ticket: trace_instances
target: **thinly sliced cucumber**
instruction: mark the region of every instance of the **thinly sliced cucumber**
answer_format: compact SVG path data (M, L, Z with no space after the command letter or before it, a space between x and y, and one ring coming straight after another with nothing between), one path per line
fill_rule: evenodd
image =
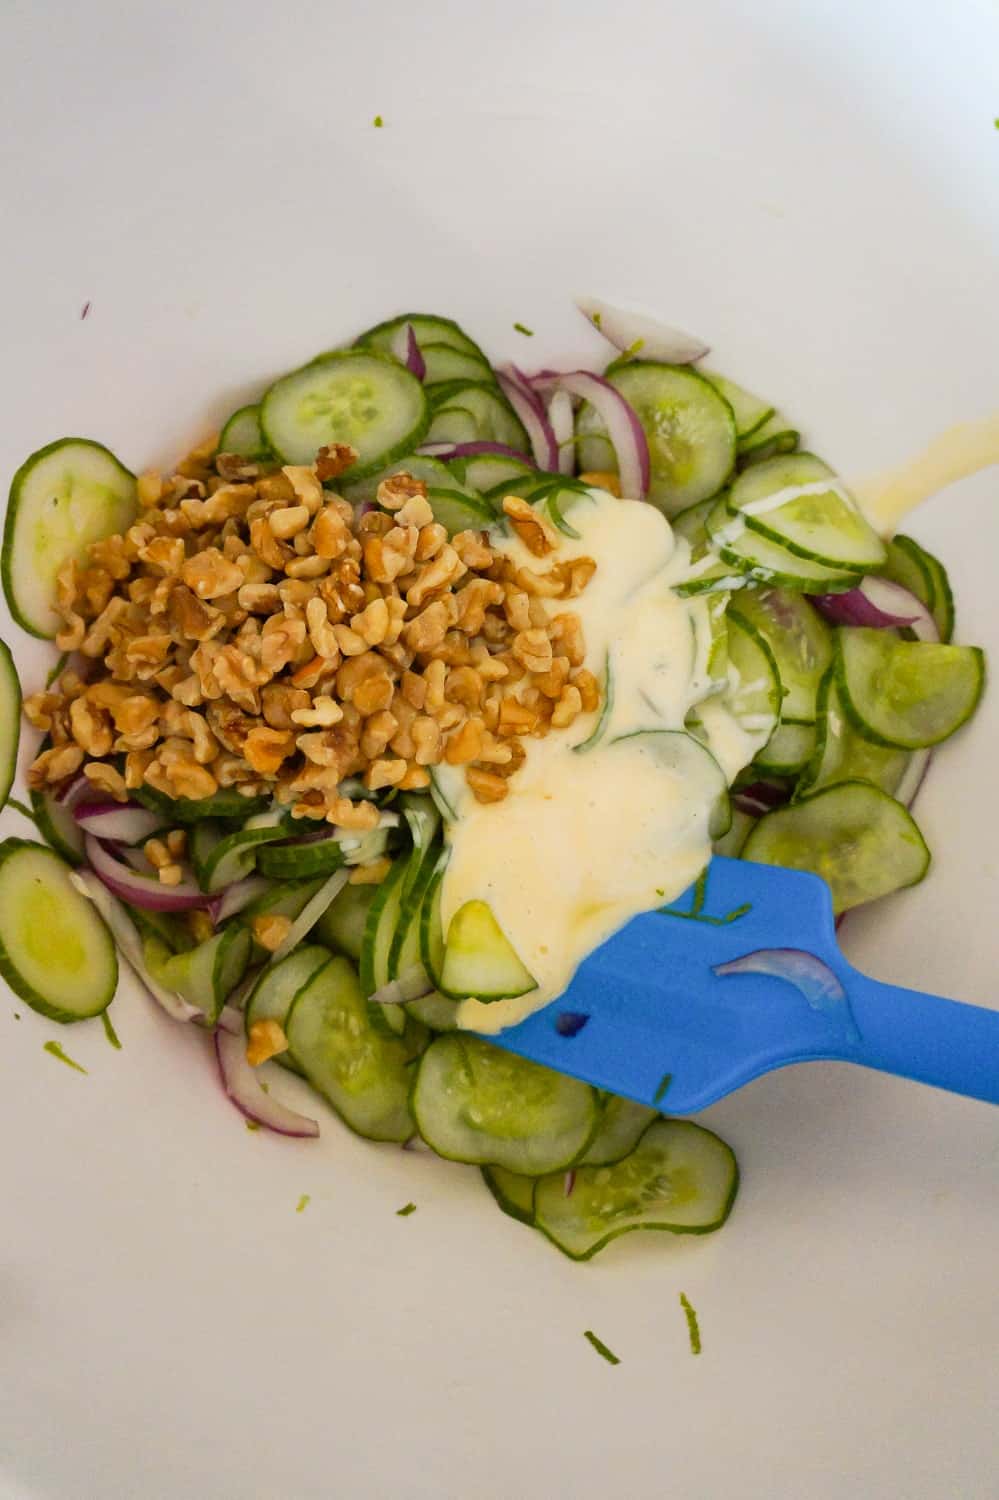
M829 568L796 555L759 533L748 528L743 515L735 515L729 510L727 495L716 500L707 518L706 529L713 548L723 561L747 574L753 581L808 593L823 593L844 591L856 586L862 577L860 573Z
M596 1092L588 1085L504 1051L467 1032L436 1037L422 1057L413 1091L412 1110L421 1136L437 1154L448 1159L481 1165L496 1165L521 1174L533 1176L567 1167L585 1150L598 1125L599 1112Z
M803 769L815 752L816 732L814 724L784 721L779 726L765 747L758 752L754 760L754 765L759 771L780 776L795 776Z
M535 989L538 983L523 964L497 923L489 906L484 901L474 900L464 903L451 919L447 933L439 986L441 993L452 999L476 998L483 1003L520 996Z
M750 861L811 871L825 879L831 888L834 910L839 913L922 880L931 857L917 825L902 805L868 782L842 782L761 817L745 843L741 857Z
M337 955L313 975L296 996L287 1016L285 1029L291 1051L310 1081L352 1130L371 1140L405 1141L416 1131L409 1105L414 1060L418 1057L427 1039L427 1032L411 1021L402 1037L386 1036L374 1028L355 969L347 958Z
M277 885L264 893L239 913L239 921L252 922L253 917L266 914L287 916L294 920L318 891L323 883L320 878L296 883Z
M822 461L809 453L795 453L758 463L737 478L726 501L731 514L741 516L749 528L796 555L835 570L867 572L885 563L885 546L834 472Z
M775 411L765 421L739 441L738 452L740 466L745 467L781 454L793 452L798 446L801 434L792 427L779 411Z
M206 837L196 825L192 839L192 859L202 890L214 894L250 874L255 867L260 846L288 836L288 829L281 823L272 822L254 827L252 820L243 828L226 834L209 844L210 834ZM303 878L314 871L289 872L289 878ZM273 815L265 812L261 818L271 819ZM200 825L205 829L211 825Z
M396 929L391 940L387 959L388 980L396 979L409 969L420 965L419 928L419 914L437 859L436 841L441 827L441 816L430 797L417 794L405 794L400 805L412 839L412 852L407 862L402 885Z
M278 380L263 397L259 418L265 441L286 463L311 464L320 446L336 442L352 444L360 457L350 472L352 480L387 467L422 442L431 418L426 395L420 382L395 360L364 349L328 354Z
M450 537L465 530L480 530L495 525L497 518L495 511L483 500L474 501L449 489L428 488L427 498L433 511L435 522L444 526Z
M424 385L430 386L455 380L473 380L479 382L489 381L493 378L491 368L483 358L455 348L446 342L420 343L420 351L425 363Z
M318 944L304 944L294 950L278 963L264 968L247 1000L245 1011L245 1029L248 1037L255 1021L273 1019L285 1030L288 1013L297 994L313 976L332 956L328 949ZM276 1055L275 1060L290 1070L302 1074L303 1070L290 1050Z
M608 729L613 712L615 697L615 683L613 657L609 648L604 665L603 681L598 716L589 734L581 741L572 746L574 753L587 753L597 746L603 739Z
M124 533L134 520L137 505L135 478L105 446L88 439L63 438L36 451L18 468L11 485L5 522L0 567L4 592L13 618L30 634L51 640L64 623L54 609L57 573L72 557L83 563L90 543L110 535Z
M420 948L422 961L428 976L439 991L444 962L445 948L441 914L441 905L443 874L447 863L448 851L444 850L438 860L425 895L420 917Z
M507 493L507 486L514 480L529 478L533 472L530 465L519 460L495 454L482 454L470 458L449 460L447 465L457 478L483 495L497 491Z
M796 800L825 786L852 780L868 781L893 797L897 795L913 757L908 751L886 748L872 743L856 733L843 711L835 681L834 669L830 668L819 688L815 751L801 772L795 791Z
M750 831L756 820L753 816L734 804L732 810L732 822L727 832L713 842L713 853L733 858L739 858Z
M590 489L578 481L568 478L563 478L545 483L531 497L531 503L563 534L577 541L581 535L569 517L574 511L578 517L594 507L597 503Z
M611 383L633 407L647 437L651 470L648 499L669 517L719 491L729 478L735 463L736 425L731 407L706 378L689 368L653 362L636 361L619 367L609 377ZM605 437L603 423L592 406L585 402L577 416L580 467L582 471L607 469L607 444L588 441L591 434Z
M133 790L131 797L163 816L165 826L189 825L206 819L237 820L242 824L247 819L266 811L270 806L270 799L263 796L250 798L242 796L234 789L224 789L205 799L171 798L149 786L144 786Z
M702 369L701 373L727 402L732 409L735 421L737 443L742 446L775 415L775 407L749 392L724 376Z
M647 1230L702 1234L718 1229L729 1216L738 1188L738 1166L731 1150L716 1134L688 1120L657 1120L650 1124L633 1152L613 1166L577 1168L571 1193L566 1194L562 1177L547 1175L537 1183L534 1201L536 1226L571 1259L588 1260L617 1236L630 1231Z
M389 982L389 954L398 923L404 884L409 858L400 856L378 888L378 893L369 910L364 932L360 962L360 981L365 995L369 997ZM398 1035L405 1029L406 1017L400 1005L369 1004L369 1017L374 1028L379 1031Z
M8 645L0 639L0 809L5 804L16 774L22 702L20 683Z
M912 750L934 746L953 735L973 715L983 692L985 672L984 656L980 648L900 639L885 631L861 627L844 627L839 631L835 678L843 708L858 732L873 743L894 748Z
M222 429L219 440L219 453L235 453L250 460L267 459L271 456L260 426L260 407L255 403L240 408L232 414Z
M32 789L29 794L36 825L43 838L62 858L75 865L82 862L84 845L82 829L73 816L50 787L43 790Z
M611 745L640 746L658 766L675 780L678 793L682 796L693 786L703 786L705 775L713 785L710 806L709 836L713 839L721 836L730 826L731 812L727 778L719 763L706 745L691 733L671 730L640 730L617 738Z
M92 904L71 884L72 868L50 849L41 844L10 837L0 844L0 974L23 1001L48 1019L68 1023L101 1014L113 1000L117 983L118 969L114 940Z
M165 957L162 962L151 966L154 978L160 983L203 1011L209 1022L216 1021L228 997L243 978L250 962L252 943L248 929L240 924L230 924L211 938L184 952Z
M150 937L157 939L165 948L168 954L186 952L196 945L190 929L182 915L150 911L122 903L126 908L129 917L143 939Z
M339 485L341 493L353 504L375 501L379 485L384 480L396 474L404 472L436 489L451 490L475 504L482 500L477 492L471 489L459 479L448 465L433 457L412 453L359 481Z
M657 1110L616 1095L608 1095L603 1102L600 1124L596 1134L579 1161L580 1166L608 1166L622 1160L632 1151L648 1127L657 1116Z
M748 739L755 755L765 746L775 732L781 713L782 689L778 667L768 641L750 622L733 611L727 614L728 634L728 685L721 700Z
M674 585L674 591L682 597L691 597L704 593L720 593L744 587L749 582L746 573L721 559L714 550L707 533L706 522L716 502L714 497L709 497L672 517L670 523L675 534L687 542L690 548L690 560L689 571L683 580Z
M497 1166L485 1166L480 1169L484 1181L497 1204L503 1212L522 1223L533 1226L534 1220L533 1202L536 1178L519 1174Z
M296 880L329 875L344 863L344 852L340 843L334 838L326 838L315 842L296 844L283 844L271 843L260 849L256 857L256 867L263 876L278 880Z
M451 319L420 313L408 313L375 325L357 337L354 345L374 348L386 353L395 352L397 335L409 324L421 348L424 343L443 344L451 348L479 358L488 368L488 360L479 346Z
M349 957L356 963L361 959L366 922L371 908L382 888L377 885L354 885L346 884L314 927L316 939Z
M433 388L433 416L426 442L455 441L485 441L501 443L522 452L529 451L530 445L526 432L509 403L496 385L483 381L455 381ZM470 434L467 427L450 421L448 415L452 410L469 414L474 421L474 430Z
M928 552L910 537L898 533L887 545L887 562L882 571L883 575L907 588L923 602L933 615L943 642L951 642L955 616L953 595L946 570L936 557Z
M833 657L833 632L812 606L799 593L780 589L762 589L748 588L731 605L730 614L752 627L763 637L773 654L784 695L781 710L783 719L810 723L815 720L818 686Z
M416 1001L409 1002L404 1006L408 1014L434 1032L440 1033L453 1031L459 1028L457 1019L460 1003L449 999L436 992L432 992Z
M552 476L537 471L533 471L528 474L508 480L504 480L485 492L484 497L499 510L502 508L502 500L508 494L531 500Z

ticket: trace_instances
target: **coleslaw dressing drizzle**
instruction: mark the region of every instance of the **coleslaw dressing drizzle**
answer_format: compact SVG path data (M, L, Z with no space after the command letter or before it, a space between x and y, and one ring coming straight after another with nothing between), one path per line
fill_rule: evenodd
M999 463L999 416L998 412L978 421L958 423L944 430L910 461L853 484L853 492L871 525L883 536L890 537L910 511L949 485Z
M688 573L689 549L653 506L595 491L572 508L570 520L581 539L564 539L553 561L589 555L598 569L581 596L565 606L579 615L586 638L586 664L601 681L608 656L613 661L614 699L604 732L592 749L575 752L593 731L599 713L583 714L570 729L527 742L528 754L502 804L477 803L460 769L447 768L445 791L458 816L448 829L450 856L442 888L442 919L445 932L454 913L468 900L485 900L539 986L523 997L486 1004L471 999L460 1004L458 1025L488 1033L513 1024L563 992L580 962L634 915L675 899L697 876L710 857L709 818L718 785L717 770L706 756L679 775L658 763L647 742L622 738L642 730L682 730L688 710L713 689L708 663L712 635L705 599L680 599L670 586ZM732 719L734 733L720 734L712 745L729 780L751 757L752 749ZM543 568L515 536L493 543L521 566Z

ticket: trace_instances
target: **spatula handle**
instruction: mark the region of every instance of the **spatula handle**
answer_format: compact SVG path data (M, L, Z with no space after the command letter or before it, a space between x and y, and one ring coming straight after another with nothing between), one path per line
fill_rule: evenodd
M999 1012L879 982L856 971L845 982L860 1039L848 1055L864 1065L989 1102L999 1103Z

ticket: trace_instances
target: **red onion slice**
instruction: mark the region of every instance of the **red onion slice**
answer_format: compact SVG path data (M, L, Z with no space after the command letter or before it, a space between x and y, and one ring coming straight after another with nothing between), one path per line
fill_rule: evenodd
M925 780L931 760L931 753L929 749L922 749L911 752L908 764L894 795L897 800L911 810L918 794Z
M392 352L416 378L422 381L426 373L426 365L411 323L406 323L396 331L391 341Z
M208 900L208 908L213 924L217 927L262 895L270 888L271 882L264 877L256 875L251 875L228 886L222 891Z
M256 1070L247 1062L245 1037L220 1026L214 1031L213 1038L220 1078L226 1095L246 1118L281 1135L297 1138L317 1138L320 1132L318 1122L291 1109L262 1088Z
M527 432L530 439L535 462L539 468L551 472L558 472L558 447L544 407L530 386L508 371L498 370L497 377L501 388Z
M342 868L332 874L317 891L302 910L282 942L269 959L270 964L277 963L295 948L304 938L323 914L349 879L350 869Z
M617 350L639 352L644 359L660 360L673 364L690 364L709 353L709 346L699 339L646 314L635 312L595 298L576 299L577 308Z
M388 983L375 991L368 998L373 1003L387 1005L403 1004L420 999L431 993L434 988L422 966L416 966L407 971L397 979Z
M111 840L130 845L136 845L144 842L164 826L162 817L148 809L135 804L121 804L113 802L82 802L72 809L75 820L87 832L102 840Z
M97 876L112 893L127 903L146 910L165 912L177 912L206 907L210 898L191 880L172 887L162 884L159 879L142 875L120 862L91 834L85 834L84 850L87 861Z
M758 781L738 789L732 796L733 803L742 810L754 816L762 815L789 802L790 794L787 788L767 781Z
M606 379L587 371L577 371L549 377L547 373L534 377L536 386L562 389L571 395L591 403L604 423L608 437L616 453L622 494L627 498L643 498L649 486L650 466L648 443L643 429L633 408Z
M56 801L70 811L74 811L76 807L85 797L88 792L93 799L100 795L93 784L81 772L62 785L56 794Z
M71 882L78 891L92 901L111 932L118 950L151 998L174 1020L182 1022L204 1019L204 1013L158 982L151 974L145 962L142 941L126 909L92 871L78 870L69 875Z
M231 997L223 1008L216 1022L217 1027L234 1036L245 1037L245 1024L241 1010L234 1005ZM255 974L251 983L257 978Z
M434 456L444 460L455 458L490 456L509 458L533 467L535 462L531 456L511 446L496 442L484 441L476 441L455 444L444 442L422 445L417 451L428 456Z
M842 1026L850 1040L860 1040L844 988L835 973L823 960L804 950L789 948L756 950L731 961L713 966L712 972L719 977L744 974L756 974L778 978L791 984L802 994L810 1008L835 1020Z
M547 413L558 451L558 466L560 474L571 475L575 467L574 426L572 399L566 390L556 390L549 401Z
M939 630L929 610L916 596L899 584L872 575L864 578L858 586L844 593L810 597L813 604L825 618L837 624L875 628L910 627L919 640L939 643Z

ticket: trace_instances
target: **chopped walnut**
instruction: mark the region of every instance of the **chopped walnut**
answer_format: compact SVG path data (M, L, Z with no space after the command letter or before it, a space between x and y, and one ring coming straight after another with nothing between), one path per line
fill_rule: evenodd
M272 1017L253 1021L250 1025L246 1050L246 1058L251 1067L255 1067L288 1050L289 1043L280 1023ZM279 918L257 917L253 923L254 934L257 935L257 923L280 921L290 924L287 918ZM273 951L279 944L264 942L258 937L261 945Z

